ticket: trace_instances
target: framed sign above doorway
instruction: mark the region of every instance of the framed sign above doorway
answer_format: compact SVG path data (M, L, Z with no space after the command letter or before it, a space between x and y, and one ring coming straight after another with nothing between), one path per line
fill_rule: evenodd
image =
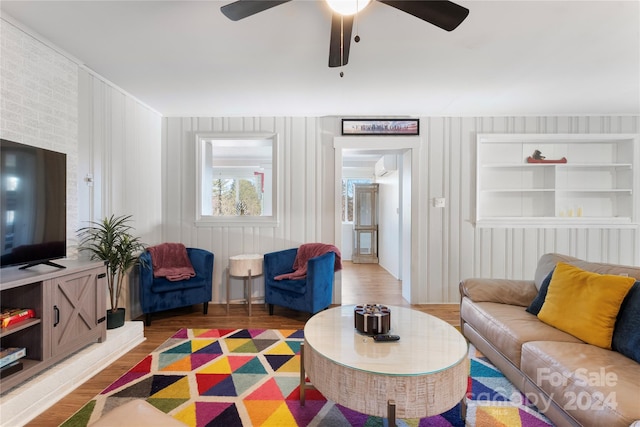
M419 135L419 119L342 119L342 135L413 135L411 136Z

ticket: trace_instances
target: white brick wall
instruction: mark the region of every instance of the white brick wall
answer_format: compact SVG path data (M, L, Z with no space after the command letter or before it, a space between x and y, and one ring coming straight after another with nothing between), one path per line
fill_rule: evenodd
M0 137L30 145L67 153L67 228L68 256L75 256L76 252L78 220L78 65L74 62L26 33L9 21L0 18Z

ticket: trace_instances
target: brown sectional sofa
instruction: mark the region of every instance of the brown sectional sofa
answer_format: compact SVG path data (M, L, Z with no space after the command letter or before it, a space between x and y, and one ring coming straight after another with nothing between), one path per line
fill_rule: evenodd
M540 321L537 316L526 311L538 294L544 280L560 261L585 270L602 274L627 275L640 280L640 267L630 267L611 264L593 263L560 254L546 254L539 260L534 280L485 279L473 278L460 282L461 302L461 329L468 340L505 374L508 379L557 426L640 426L640 363L618 352L588 344L573 336Z

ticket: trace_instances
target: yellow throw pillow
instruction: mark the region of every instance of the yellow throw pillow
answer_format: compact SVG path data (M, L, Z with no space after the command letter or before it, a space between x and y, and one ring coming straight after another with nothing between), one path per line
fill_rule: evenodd
M538 315L539 319L544 322L576 337L587 343L611 350L612 337L617 316L621 305L625 297L635 282L635 278L613 275L604 275L586 271L566 263L558 262L550 282L546 298Z

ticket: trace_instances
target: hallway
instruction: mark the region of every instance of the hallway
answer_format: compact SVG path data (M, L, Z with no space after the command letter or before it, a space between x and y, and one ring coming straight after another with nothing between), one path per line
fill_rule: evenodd
M342 305L374 303L399 306L410 307L410 304L402 297L401 290L401 281L396 279L378 264L355 264L350 261L343 261L342 280Z

